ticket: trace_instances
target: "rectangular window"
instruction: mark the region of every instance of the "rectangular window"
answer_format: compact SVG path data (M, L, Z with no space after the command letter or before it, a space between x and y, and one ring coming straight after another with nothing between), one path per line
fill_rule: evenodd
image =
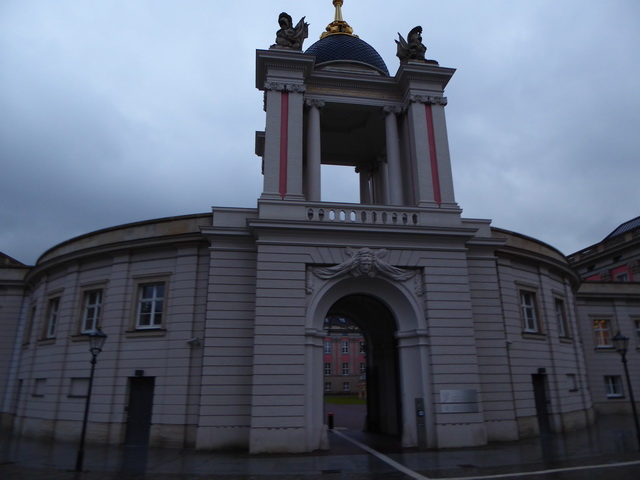
M34 382L32 394L33 397L44 397L47 379L45 378L37 378L33 380L35 381Z
M85 334L94 332L99 325L102 304L103 290L92 290L84 292L82 321L80 333Z
M30 342L30 338L32 333L33 325L34 324L37 311L37 308L34 304L31 309L26 327L23 336L23 345L28 345Z
M624 396L623 388L620 376L604 376L605 384L606 394L608 398L620 398Z
M555 300L555 308L556 318L558 327L559 337L570 337L569 333L566 312L564 300L557 298Z
M538 321L536 301L536 296L533 292L521 290L520 293L520 302L524 328L524 332L533 333L540 333Z
M77 378L71 378L70 387L68 397L79 398L86 398L88 392L89 378L83 377Z
M623 272L615 275L615 281L620 282L629 282L629 276L627 272Z
M343 340L342 343L342 353L345 354L349 353L349 344L348 340Z
M58 324L60 298L56 297L49 300L48 308L47 313L47 321L45 333L43 338L55 338Z
M607 348L612 347L611 338L611 334L610 319L595 319L593 322L593 329L595 340L595 344L596 348Z
M350 383L348 382L343 382L343 389L342 387L343 392L349 392L350 390Z
M327 354L331 353L331 341L329 340L325 340L324 343L324 353Z
M349 375L350 371L349 367L349 363L348 362L344 362L343 364L342 362L342 374L345 375Z
M366 374L366 364L365 362L361 362L360 365L360 374L362 375Z
M331 392L332 390L332 383L330 382L324 382L324 391L327 392Z
M576 376L575 374L566 374L568 386L569 386L569 392L577 392L578 390L578 386Z
M164 308L164 302L165 282L140 284L138 294L138 305L136 321L136 329L158 329L162 327Z
M324 365L324 375L331 375L331 363L327 362L325 362Z
M362 340L360 340L359 345L359 353L366 353L366 346L364 341Z

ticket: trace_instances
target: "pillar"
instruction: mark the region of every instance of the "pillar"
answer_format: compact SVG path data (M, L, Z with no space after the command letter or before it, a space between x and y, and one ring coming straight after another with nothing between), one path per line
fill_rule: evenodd
M321 199L321 139L320 116L320 108L324 107L325 102L320 100L312 99L306 99L304 104L308 107L307 118L307 160L306 177L307 193L306 197L308 201L319 202Z
M402 186L399 143L397 120L396 116L403 110L399 107L393 106L384 106L387 160L389 203L397 206L402 205Z

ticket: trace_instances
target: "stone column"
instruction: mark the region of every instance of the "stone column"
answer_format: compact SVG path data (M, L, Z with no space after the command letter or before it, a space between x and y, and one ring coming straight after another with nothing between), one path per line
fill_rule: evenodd
M372 204L372 199L370 185L370 179L371 173L370 168L366 167L356 167L356 171L359 175L360 193L360 204Z
M398 129L396 116L403 110L399 107L393 106L384 106L385 120L386 141L387 159L389 201L390 205L402 205L402 186Z
M306 180L307 191L306 200L316 202L321 201L321 140L320 117L320 108L324 107L325 101L314 99L306 99L304 104L308 107L307 120L307 157Z
M303 94L306 87L302 84L287 84L275 82L266 82L264 88L267 93L267 122L265 132L264 170L264 186L262 198L269 197L298 200L302 199L302 146Z

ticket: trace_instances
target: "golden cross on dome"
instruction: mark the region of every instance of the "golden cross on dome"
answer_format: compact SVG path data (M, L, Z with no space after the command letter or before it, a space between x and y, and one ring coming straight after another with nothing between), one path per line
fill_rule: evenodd
M343 4L343 0L333 0L333 4L335 7L335 16L334 21L327 26L325 32L323 32L320 38L324 38L327 36L337 34L344 34L353 36L358 37L355 35L353 35L353 30L343 18L341 8Z

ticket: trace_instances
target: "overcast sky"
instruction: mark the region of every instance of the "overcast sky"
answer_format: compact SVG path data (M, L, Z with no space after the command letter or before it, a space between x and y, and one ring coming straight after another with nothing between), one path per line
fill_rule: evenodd
M103 228L140 220L210 211L211 206L255 207L262 185L259 158L254 155L254 131L265 129L261 93L255 89L255 51L274 44L278 13L286 10L296 21L304 15L310 25L306 48L316 41L335 13L330 0L234 0L0 0L0 251L31 265L45 250L69 238ZM467 217L493 219L493 225L538 238L569 254L599 241L622 222L640 215L640 6L639 0L345 0L343 14L357 35L379 51L393 76L398 67L394 39L421 24L428 57L458 70L447 88L447 120L457 200ZM335 184L335 197L348 200L348 189Z

